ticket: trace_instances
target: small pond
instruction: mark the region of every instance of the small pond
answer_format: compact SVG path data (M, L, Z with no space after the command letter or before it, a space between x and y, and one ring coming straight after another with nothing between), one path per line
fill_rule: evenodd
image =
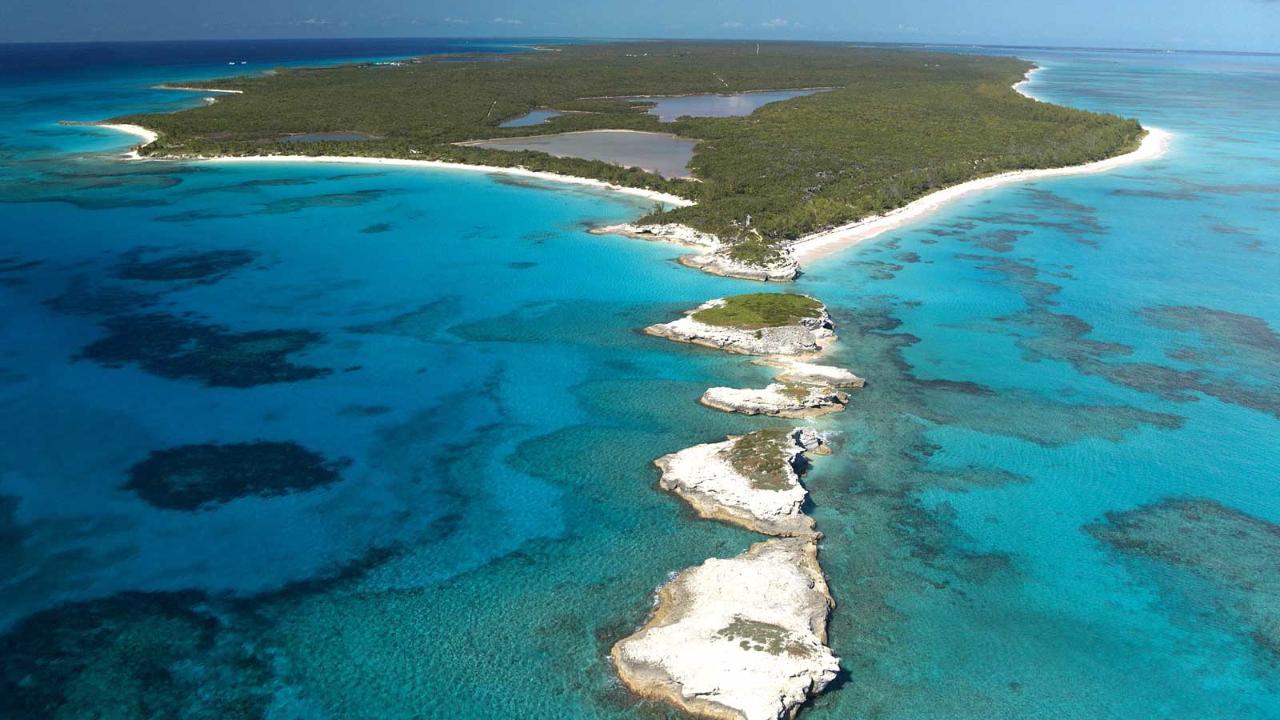
M560 116L562 113L552 110L533 110L523 115L504 121L498 125L503 128L535 126L544 123L552 118Z

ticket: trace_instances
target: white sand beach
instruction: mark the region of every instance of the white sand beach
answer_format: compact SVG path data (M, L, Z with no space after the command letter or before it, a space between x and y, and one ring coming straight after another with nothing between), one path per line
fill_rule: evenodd
M243 94L244 90L200 87L180 85L162 84L153 86L151 89L209 93L239 94Z
M802 263L829 255L926 217L950 202L966 195L1010 184L1059 177L1107 172L1122 167L1158 159L1168 151L1173 135L1160 128L1146 127L1147 133L1136 150L1126 154L1086 164L1058 168L1013 171L974 180L938 190L886 214L871 217L803 237L790 244L791 257ZM675 207L692 206L692 200L652 190L621 186L594 179L531 170L521 167L486 166L442 161L370 157L273 155L240 157L194 158L189 159L212 162L297 163L332 163L365 164L495 173L519 177L585 186L627 194ZM99 125L131 134L144 140L126 156L137 159L141 157L137 150L156 139L157 134L141 126L118 124L103 124ZM1029 71L1023 80L1013 86L1017 92L1039 101L1025 89L1042 68L1038 67ZM167 89L199 90L213 92L237 92L241 91L167 86L158 86Z
M489 166L428 160L349 156L312 156L283 155L279 156L251 156L176 158L156 158L156 160L196 160L206 162L231 163L322 163L363 164L494 173L540 180L586 186L639 197L675 207L681 207L693 204L690 200L667 193L639 188L621 186L594 179L530 170L520 167ZM142 126L126 124L101 124L97 126L124 132L140 138L144 141L131 149L125 156L134 159L142 159L137 150L158 139L158 134Z
M1149 127L1138 149L1126 154L1086 164L1059 168L1013 171L966 182L931 193L885 215L875 216L801 238L790 245L794 259L802 263L834 253L926 217L952 201L969 194L1015 183L1058 177L1106 172L1122 167L1157 159L1166 153L1173 136L1167 131L1157 128Z
M670 194L651 190L617 185L594 179L531 170L521 167L506 167L477 165L439 161L390 158L331 156L260 156L197 158L202 161L224 163L326 163L365 164L494 173L539 180L586 186L644 198L675 207L691 206L693 201Z

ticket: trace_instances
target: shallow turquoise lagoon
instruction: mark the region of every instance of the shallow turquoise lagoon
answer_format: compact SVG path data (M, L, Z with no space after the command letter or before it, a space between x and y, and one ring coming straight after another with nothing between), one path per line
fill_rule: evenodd
M744 360L646 338L637 330L711 296L760 288L679 268L672 246L586 234L588 225L634 218L648 206L626 196L488 175L352 165L127 163L114 158L130 138L58 122L198 103L198 95L146 89L152 83L217 77L223 64L159 58L148 64L3 78L0 143L0 593L0 716L20 718L95 712L122 717L418 718L425 717L663 717L619 688L604 656L646 616L655 587L681 567L743 551L757 536L703 520L654 488L653 457L765 424L697 406L706 386L762 384L768 376ZM839 450L808 477L836 608L830 638L847 676L805 711L809 718L1276 718L1280 711L1275 635L1280 603L1268 574L1273 546L1240 543L1250 525L1229 512L1219 532L1202 524L1220 505L1262 522L1280 522L1280 234L1278 63L1271 57L1025 52L1046 67L1030 89L1042 99L1135 116L1177 134L1165 159L1113 173L1006 188L959 202L924 222L812 265L797 287L829 303L843 339L832 359L869 378L846 412L820 420ZM1202 510L1174 525L1163 515L1123 515L1172 497L1193 498ZM157 487L152 468L184 481ZM358 57L396 56L363 47Z

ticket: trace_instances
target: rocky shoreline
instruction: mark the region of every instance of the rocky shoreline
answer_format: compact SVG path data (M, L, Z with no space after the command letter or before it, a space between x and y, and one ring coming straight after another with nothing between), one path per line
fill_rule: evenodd
M719 520L767 535L788 536L814 535L814 521L802 511L808 493L799 482L799 475L807 465L805 453L823 447L823 440L810 428L798 428L791 431L764 430L714 443L693 446L655 460L655 465L661 470L660 487L684 499L701 517Z
M799 706L834 680L839 670L839 661L825 645L827 617L833 603L817 558L817 538L772 539L752 546L747 552L730 559L712 558L675 576L659 590L655 609L641 629L613 646L610 656L624 684L639 696L666 702L694 715L727 720L777 720L794 717Z
M696 320L694 316L702 311L723 307L727 301L724 297L707 301L675 321L648 326L644 331L648 334L680 342L695 344L740 354L771 356L813 355L819 353L837 339L832 321L823 306L815 317L801 318L790 324L769 327L749 328L710 324Z
M799 384L772 383L764 388L757 389L749 388L711 387L698 400L704 406L727 412L734 412L747 415L764 415L787 418L811 418L843 410L849 401L848 393L827 386Z
M830 454L823 436L812 427L768 428L681 450L654 460L661 473L658 486L687 502L699 515L774 537L729 560L713 558L679 573L658 590L654 611L640 629L615 644L610 655L622 682L636 695L670 704L697 716L728 720L781 720L794 718L802 705L829 685L839 672L839 660L825 643L827 616L834 605L818 560L818 543L822 536L805 510L808 493L799 480L808 465L808 455ZM849 398L843 390L863 387L864 380L845 369L798 359L827 349L837 336L826 308L810 297L749 295L711 300L672 322L646 327L647 334L736 353L762 355L755 363L777 369L776 382L762 389L709 388L700 399L704 406L752 415L811 416L843 409Z
M782 250L774 261L763 264L745 262L734 258L730 253L731 247L712 234L700 231L678 223L643 224L623 224L598 227L591 230L592 234L614 234L639 239L669 242L698 249L702 253L682 256L678 259L682 265L720 276L768 282L785 282L793 280L800 275L800 266L787 249Z

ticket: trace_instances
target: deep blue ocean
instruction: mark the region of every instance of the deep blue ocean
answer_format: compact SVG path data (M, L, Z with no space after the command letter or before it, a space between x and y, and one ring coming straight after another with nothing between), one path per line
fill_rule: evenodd
M703 520L655 488L653 457L768 424L696 405L708 385L764 385L768 374L746 360L648 338L637 330L711 297L761 288L679 267L674 246L587 234L588 226L637 217L648 204L614 193L465 172L340 165L133 164L118 157L135 139L103 129L57 123L195 106L201 95L150 87L281 67L465 50L519 52L511 42L406 40L0 47L0 684L0 718L647 718L668 712L630 698L607 665L607 649L645 619L655 587L678 569L745 550L759 536ZM843 340L830 359L869 379L845 412L818 420L838 449L807 476L835 600L830 642L847 673L804 717L902 720L1280 718L1280 554L1280 380L1280 57L1002 49L1043 65L1029 91L1048 101L1135 117L1176 134L1164 159L1102 175L1041 181L972 196L913 226L812 264L796 287L829 304ZM1120 519L1171 497L1233 512L1206 535L1201 515L1136 529Z

